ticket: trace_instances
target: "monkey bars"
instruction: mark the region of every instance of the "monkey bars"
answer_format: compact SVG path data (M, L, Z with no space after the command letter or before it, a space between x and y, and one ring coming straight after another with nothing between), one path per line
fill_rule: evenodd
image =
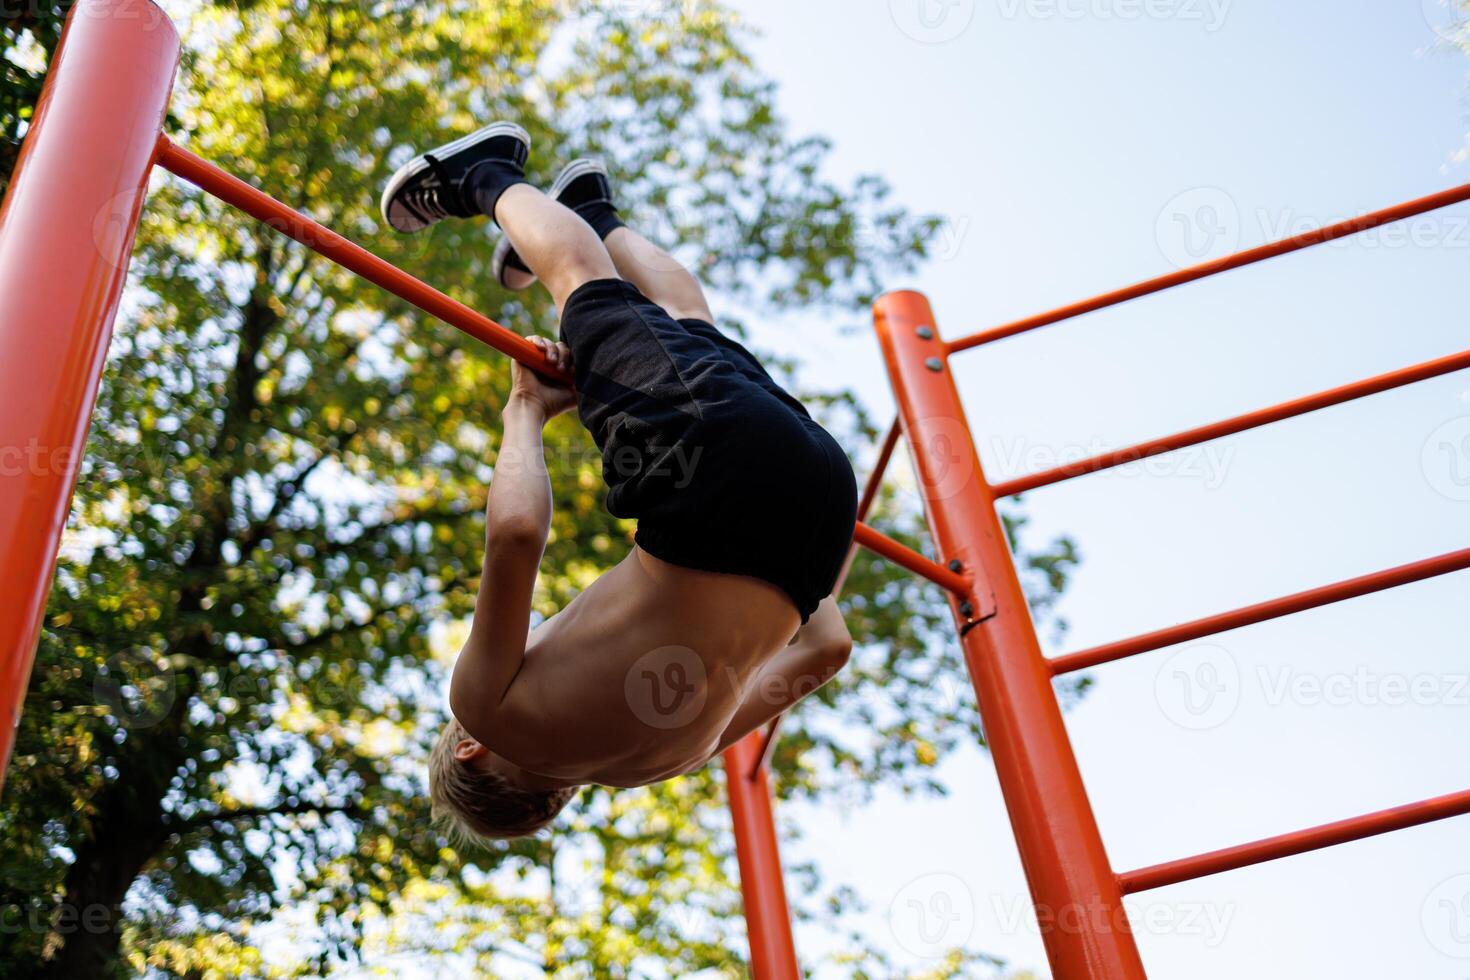
M928 302L915 292L884 295L875 307L875 322L941 560L957 561L974 578L974 590L950 599L1034 903L1044 911L1042 933L1053 973L1064 980L1141 980L1145 972L1121 902L1126 895L1470 812L1470 790L1126 873L1112 871L1048 680L1055 676L1355 597L1470 568L1470 547L1049 660L1042 655L994 507L1001 498L1322 409L1470 367L1470 351L1443 357L1163 438L996 484L986 481L949 367L950 355L1192 281L1470 199L1468 184L945 343L940 338Z
M1126 895L1470 813L1470 790L1125 873L1112 870L1048 679L1241 627L1470 568L1470 547L1051 659L1043 656L995 507L999 499L1470 368L1470 351L1449 355L1143 443L994 484L987 483L950 369L949 356L1151 294L1470 199L1467 184L950 341L941 340L927 299L913 292L888 293L875 304L875 324L941 560L973 577L973 588L949 597L1035 907L1053 974L1060 980L1141 980L1146 974L1121 901ZM899 433L889 432L863 497L873 500ZM756 976L797 977L794 961L760 964ZM772 724L761 756L768 759L779 730ZM759 764L747 777L765 779Z
M949 365L949 355L1182 284L1470 199L1468 184L948 342L940 338L927 299L913 291L887 294L874 305L875 326L899 409L863 495L853 540L946 589L1034 902L1049 925L1041 931L1053 972L1061 980L1138 980L1146 975L1122 905L1124 895L1470 812L1468 791L1122 874L1112 870L1052 688L1053 677L1181 642L1470 567L1470 548L1049 660L1042 653L996 506L997 499L1470 367L1470 352L1434 360L1209 425L998 484L987 482ZM0 423L0 685L0 770L9 757L55 562L148 181L155 163L486 344L545 374L553 371L535 345L165 138L162 129L179 52L179 38L161 11L147 0L82 0L74 6L0 217L0 389L9 395ZM761 980L799 978L764 761L777 735L775 724L728 749L725 764L748 921L752 972ZM863 524L901 434L908 441L940 561L934 561Z

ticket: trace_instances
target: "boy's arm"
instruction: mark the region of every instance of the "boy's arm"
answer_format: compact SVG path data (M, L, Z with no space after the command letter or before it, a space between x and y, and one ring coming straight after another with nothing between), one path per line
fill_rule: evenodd
M470 635L455 665L450 692L451 710L474 737L493 726L495 715L522 666L529 630L532 598L540 562L548 535L552 509L551 489L544 458L542 429L547 421L575 403L571 389L545 380L517 364L513 369L513 388L502 415L505 430L487 498L487 536L484 566ZM553 345L539 338L533 338L555 363L568 367L570 356L564 345Z
M734 715L721 738L718 751L723 750L785 711L825 684L847 663L852 647L852 641L834 599L829 596L800 630L793 641L766 664L751 684L745 699Z

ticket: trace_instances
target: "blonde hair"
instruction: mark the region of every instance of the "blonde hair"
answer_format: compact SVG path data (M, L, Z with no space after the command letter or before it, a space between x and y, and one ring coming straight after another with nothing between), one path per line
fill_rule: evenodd
M577 788L537 792L516 786L502 775L472 767L455 758L455 747L460 741L472 738L452 716L431 752L429 763L429 781L433 820L459 843L470 843L476 838L487 840L508 840L532 835L545 828L576 794Z

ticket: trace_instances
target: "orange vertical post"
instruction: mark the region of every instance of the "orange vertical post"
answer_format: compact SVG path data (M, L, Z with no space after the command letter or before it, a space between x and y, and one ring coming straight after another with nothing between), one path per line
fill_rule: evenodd
M801 973L797 962L777 840L767 770L759 764L763 747L762 735L758 729L725 750L723 760L735 836L754 980L799 980Z
M5 403L0 413L0 785L9 758L39 634L61 535L71 499L149 177L173 83L180 47L177 32L160 9L146 0L82 0L74 6L32 122L0 216L0 387Z
M991 751L1021 856L1052 971L1059 980L1144 980L1145 971L1123 907L1123 893L1109 862L1063 722L1062 715L989 485L984 475L929 302L916 292L895 292L881 297L875 306L875 325L920 481L928 520L943 561L958 562L975 583L970 596L949 596Z

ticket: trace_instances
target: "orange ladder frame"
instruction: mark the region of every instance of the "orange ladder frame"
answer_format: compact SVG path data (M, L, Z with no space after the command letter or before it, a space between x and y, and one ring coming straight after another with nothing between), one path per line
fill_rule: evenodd
M1470 350L996 485L987 482L949 365L950 355L1192 281L1470 199L1468 184L948 342L940 338L928 300L914 291L885 294L874 307L875 325L899 409L862 498L853 545L867 547L947 590L1053 973L1060 980L1141 980L1146 974L1122 904L1125 895L1470 812L1470 790L1120 874L1109 862L1051 683L1054 677L1183 642L1470 567L1470 548L1051 659L1042 652L996 507L998 499L1470 367ZM159 165L493 348L545 373L554 374L535 345L168 140L162 131L181 46L167 15L149 0L79 0L71 13L0 215L0 388L8 399L0 424L0 702L0 783L10 756L88 429L150 175ZM724 757L755 978L781 980L799 977L766 767L780 721L729 748ZM941 565L864 525L900 433L908 439Z

